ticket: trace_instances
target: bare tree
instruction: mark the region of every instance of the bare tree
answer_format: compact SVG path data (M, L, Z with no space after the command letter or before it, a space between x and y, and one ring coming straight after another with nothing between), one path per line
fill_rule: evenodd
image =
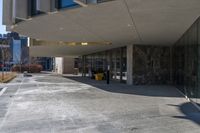
M10 60L11 56L10 49L8 45L8 41L7 40L3 40L2 42L1 40L1 54L2 68L2 81L4 78L4 69Z

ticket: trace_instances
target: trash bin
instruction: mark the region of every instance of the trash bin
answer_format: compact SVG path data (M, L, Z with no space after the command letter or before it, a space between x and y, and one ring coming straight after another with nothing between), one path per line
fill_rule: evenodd
M99 74L95 74L95 80L102 80L103 78L103 73L97 73Z

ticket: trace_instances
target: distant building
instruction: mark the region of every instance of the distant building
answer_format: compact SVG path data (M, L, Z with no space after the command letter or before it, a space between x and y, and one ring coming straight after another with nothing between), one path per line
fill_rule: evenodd
M25 37L21 38L18 40L16 40L12 39L10 43L12 56L12 62L15 64L28 64L29 62L29 50L27 44L27 38L23 38Z
M27 64L29 59L29 53L27 37L20 36L19 34L15 32L11 32L11 33L4 34L2 35L1 33L0 37L0 41L5 45L8 47L10 54L10 55L9 59L5 60L11 64Z

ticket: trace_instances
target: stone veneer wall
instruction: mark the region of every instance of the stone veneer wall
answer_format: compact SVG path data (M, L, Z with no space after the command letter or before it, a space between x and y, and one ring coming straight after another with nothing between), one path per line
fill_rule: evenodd
M133 83L136 85L141 85L146 84L144 85L151 84L169 84L170 82L170 68L171 64L170 59L170 47L168 46L164 46L140 45L135 45L133 48Z

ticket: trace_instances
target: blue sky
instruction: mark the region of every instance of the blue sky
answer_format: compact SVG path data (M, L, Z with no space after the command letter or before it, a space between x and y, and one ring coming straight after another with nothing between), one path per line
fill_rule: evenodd
M2 25L2 4L3 0L0 0L0 34L5 33L6 33L5 28L6 27Z

